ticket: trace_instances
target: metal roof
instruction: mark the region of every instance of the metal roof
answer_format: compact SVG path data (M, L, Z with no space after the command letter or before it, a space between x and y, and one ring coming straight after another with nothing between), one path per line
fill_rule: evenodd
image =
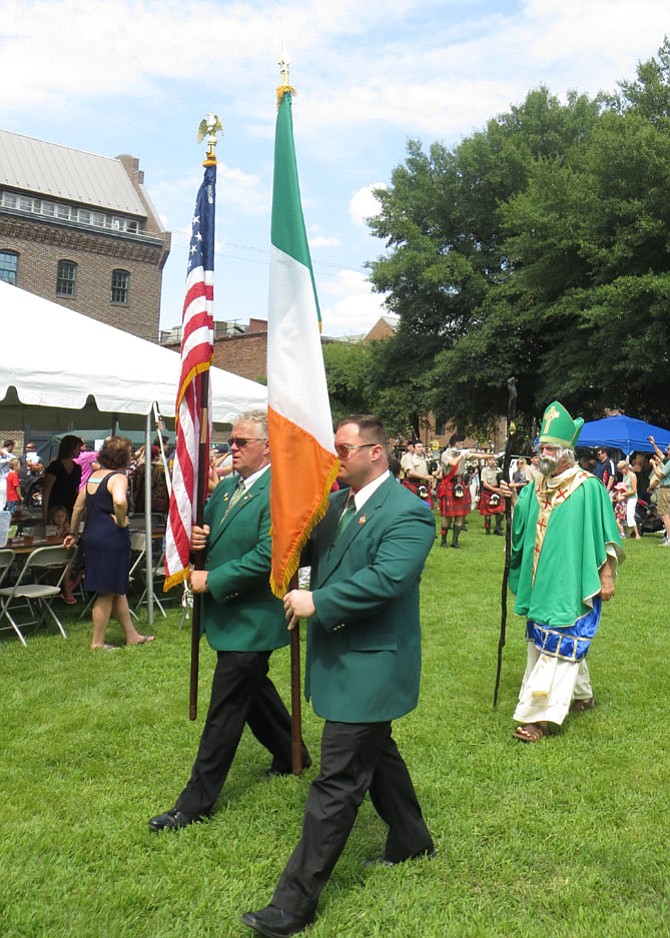
M102 208L146 218L146 211L127 173L119 160L32 138L0 129L0 184L39 195Z

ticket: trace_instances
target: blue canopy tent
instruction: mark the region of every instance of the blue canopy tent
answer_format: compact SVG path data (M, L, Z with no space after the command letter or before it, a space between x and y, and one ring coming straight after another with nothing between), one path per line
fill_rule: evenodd
M670 431L647 423L641 420L625 415L617 415L585 423L575 446L591 448L603 446L619 449L629 454L635 451L646 452L652 452L653 448L649 442L649 435L653 436L658 446L664 450L670 443Z

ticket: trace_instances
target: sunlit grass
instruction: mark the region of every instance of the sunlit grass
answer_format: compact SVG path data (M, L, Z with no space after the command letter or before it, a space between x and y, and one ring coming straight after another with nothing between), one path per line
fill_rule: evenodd
M653 536L625 546L629 556L589 657L598 709L568 720L561 731L533 747L514 742L512 715L524 662L523 624L510 613L498 710L492 711L504 539L484 536L482 519L472 516L460 550L433 548L423 581L424 673L420 706L394 728L439 850L434 860L364 872L363 861L382 852L385 829L367 802L322 900L313 938L387 936L637 936L666 935L670 866L667 849L670 728L666 719L668 674L666 616L670 555ZM157 643L112 653L89 652L90 626L62 607L69 640L50 630L29 634L27 650L5 631L0 642L1 708L0 935L14 938L33 936L184 938L251 934L238 920L240 912L265 905L298 836L307 788L317 765L303 778L267 779L268 756L247 733L212 821L173 834L150 835L146 819L172 805L190 770L208 698L213 652L201 646L200 717L192 724L187 717L189 634L178 630L179 610L156 622ZM304 720L307 742L317 758L321 723L305 704ZM273 656L272 674L288 699L288 656L284 650Z

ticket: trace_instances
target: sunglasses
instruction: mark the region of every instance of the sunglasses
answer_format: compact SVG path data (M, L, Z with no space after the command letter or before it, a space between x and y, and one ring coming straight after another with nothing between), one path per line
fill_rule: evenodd
M338 444L334 447L339 458L344 459L348 458L352 452L361 448L374 447L377 443L367 443L363 444L352 445L346 444Z
M264 438L251 438L235 437L231 437L227 440L230 447L234 445L239 449L246 447L250 443L256 441L264 441Z

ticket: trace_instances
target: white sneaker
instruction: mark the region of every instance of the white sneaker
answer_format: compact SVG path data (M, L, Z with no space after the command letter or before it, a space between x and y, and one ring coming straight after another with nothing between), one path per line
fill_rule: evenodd
M661 542L660 546L665 547L670 547L670 540L666 537L665 536Z

